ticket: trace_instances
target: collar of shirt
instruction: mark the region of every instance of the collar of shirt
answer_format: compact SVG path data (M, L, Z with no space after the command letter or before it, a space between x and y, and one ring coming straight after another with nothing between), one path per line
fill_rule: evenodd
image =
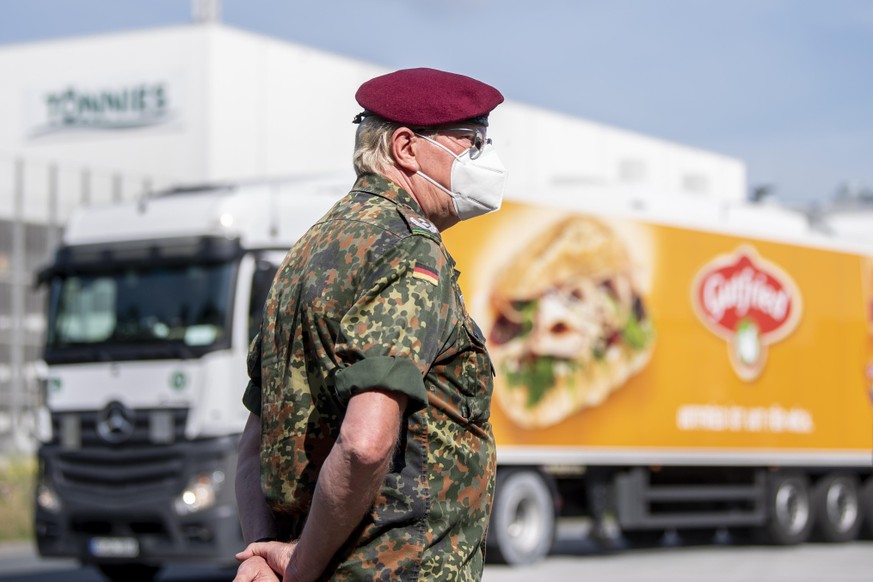
M402 188L386 178L377 174L366 174L359 177L356 181L353 190L366 192L375 195L379 196L400 205L406 206L418 215L424 216L422 209L416 200L406 191Z
M359 191L382 197L395 203L396 204L406 206L419 215L424 216L423 211L417 201L406 191L395 183L380 175L376 174L365 174L357 178L352 191ZM457 268L455 260L446 249L446 255L454 272L456 282L462 273Z

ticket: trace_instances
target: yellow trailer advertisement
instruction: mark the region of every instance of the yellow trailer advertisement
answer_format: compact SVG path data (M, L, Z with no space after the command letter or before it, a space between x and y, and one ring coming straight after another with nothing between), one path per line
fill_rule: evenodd
M490 556L513 564L532 563L550 551L557 518L589 519L591 539L608 547L657 545L671 531L696 543L714 539L719 531L734 539L784 545L814 540L835 543L873 535L873 262L870 252L815 233L787 215L747 206L734 222L716 205L677 208L692 202L672 200L661 216L608 200L596 208L580 200L552 206L506 202L500 211L446 231L446 245L455 257L466 306L483 331L495 370L491 418L497 443L497 485L488 538Z
M466 304L487 337L496 372L492 417L499 451L529 451L532 455L580 452L625 458L687 458L710 464L721 455L740 463L774 461L805 464L865 463L873 449L873 260L861 254L625 219L573 214L561 209L506 202L502 210L472 223L461 223L446 233L446 243L457 261Z

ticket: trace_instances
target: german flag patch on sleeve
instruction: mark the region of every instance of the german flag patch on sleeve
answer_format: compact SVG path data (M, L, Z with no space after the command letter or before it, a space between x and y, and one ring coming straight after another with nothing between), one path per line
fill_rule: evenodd
M437 286L439 281L437 271L431 267L418 262L417 261L413 271L413 277L427 282Z

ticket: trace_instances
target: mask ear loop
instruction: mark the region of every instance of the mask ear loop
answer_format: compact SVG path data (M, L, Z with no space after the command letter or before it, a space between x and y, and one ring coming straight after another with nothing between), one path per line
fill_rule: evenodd
M442 149L448 153L456 159L460 161L460 156L457 155L448 148L442 144L422 134L415 133L413 134L425 140Z
M416 174L420 176L433 185L451 197L455 210L459 213L456 193L447 188L439 183L434 179L423 172L417 169ZM423 135L415 133L415 135L445 150L457 160L460 158L449 149L438 142Z
M456 198L456 194L442 185L432 178L419 170L415 172L427 181L447 194L454 200Z

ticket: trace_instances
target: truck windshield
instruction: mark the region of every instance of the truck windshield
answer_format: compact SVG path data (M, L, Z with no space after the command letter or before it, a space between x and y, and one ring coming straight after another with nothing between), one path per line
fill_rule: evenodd
M236 262L227 262L172 266L134 266L103 272L95 271L58 275L52 279L46 353L46 361L83 361L177 357L194 357L223 346L229 341L231 298Z

